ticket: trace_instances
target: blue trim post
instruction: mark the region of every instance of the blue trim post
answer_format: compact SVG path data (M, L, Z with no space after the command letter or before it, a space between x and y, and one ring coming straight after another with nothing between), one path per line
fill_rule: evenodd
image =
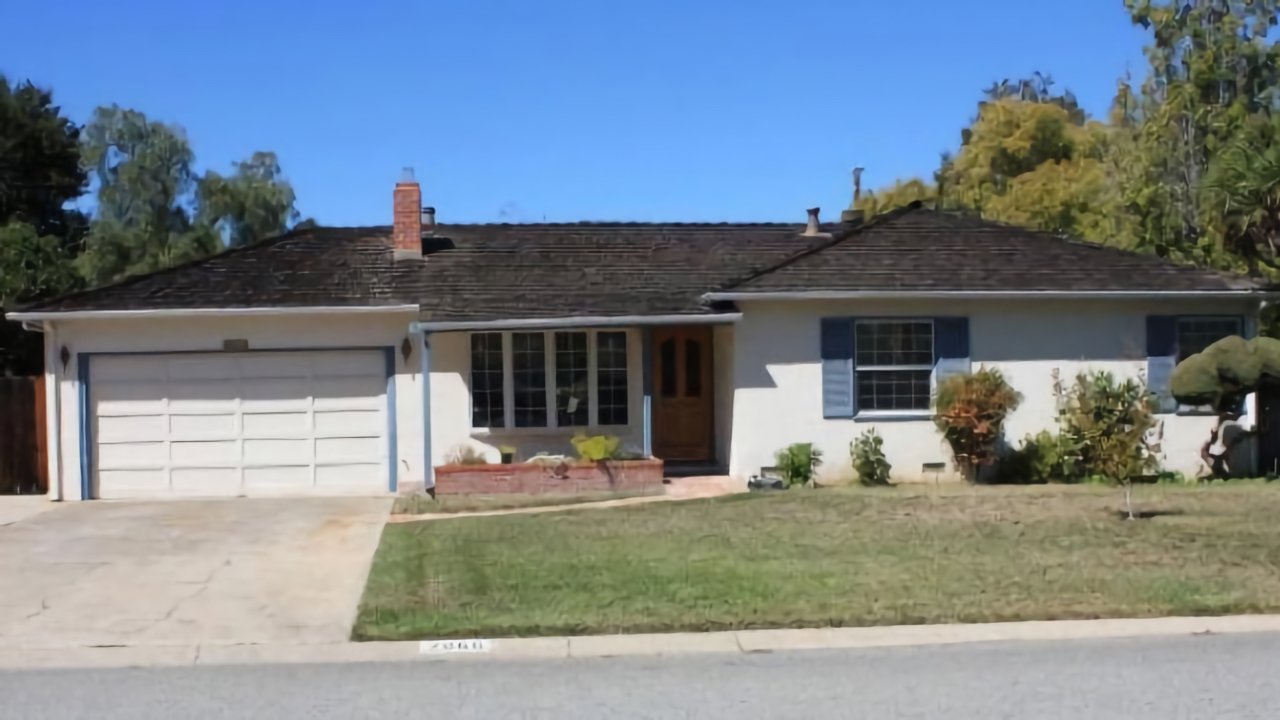
M643 433L643 453L646 458L653 457L652 406L653 372L652 327L643 327L641 331L642 377L642 411Z
M422 428L423 442L423 474L424 490L429 490L435 487L433 460L432 437L431 370L429 333L424 330L422 336L420 379L422 395L422 415L423 419Z
M90 356L86 353L78 353L76 357L78 386L79 428L80 468L81 501L91 499L91 476L92 464L91 419L89 413L89 370Z
M389 478L389 490L393 493L397 491L398 485L398 426L396 392L396 363L394 347L385 347L384 352L386 375L386 404L388 416L387 425L388 430Z

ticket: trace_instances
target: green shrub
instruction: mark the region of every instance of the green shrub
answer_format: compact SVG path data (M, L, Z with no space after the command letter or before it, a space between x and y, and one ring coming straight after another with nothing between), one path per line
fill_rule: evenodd
M1215 358L1202 352L1190 356L1176 366L1170 377L1170 389L1173 396L1179 403L1194 406L1210 405L1217 406L1222 398L1223 387L1218 374L1218 366Z
M1043 430L1033 436L1027 434L1021 446L1001 459L995 481L1002 484L1040 484L1060 482L1077 482L1081 479L1076 471L1076 450L1064 436Z
M935 411L935 423L951 447L957 464L966 479L975 480L980 468L992 464L997 458L997 452L1003 431L1003 424L1008 415L1017 408L1022 396L1008 384L998 370L981 369L975 373L949 376L940 382L934 399Z
M874 429L869 429L853 440L850 445L850 452L854 471L859 481L865 485L889 485L891 466L883 452L883 440Z
M1253 347L1254 355L1258 361L1260 378L1280 379L1280 340L1273 338L1260 336L1249 341Z
M813 483L816 468L822 464L822 455L821 451L813 447L812 443L796 443L776 452L775 456L777 468L788 486L804 485Z
M616 458L621 440L615 436L598 435L589 437L579 433L572 438L571 442L581 458L586 461L597 462Z
M1227 387L1238 393L1242 391L1246 393L1257 385L1260 377L1261 363L1255 351L1255 345L1238 336L1229 336L1212 343L1202 353L1211 357L1216 363L1219 377Z
M447 460L448 464L459 465L485 465L489 463L484 451L468 444L458 444L450 454Z

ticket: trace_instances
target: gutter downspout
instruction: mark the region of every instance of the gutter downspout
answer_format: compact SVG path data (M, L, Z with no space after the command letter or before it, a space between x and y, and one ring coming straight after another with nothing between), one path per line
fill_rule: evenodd
M424 328L422 323L414 321L409 328L410 334L421 335L420 368L422 415L423 478L424 491L434 496L435 481L434 476L432 437L430 337L430 332Z
M40 330L44 333L45 349L45 387L47 450L47 468L49 487L49 499L54 502L63 500L63 487L61 469L62 450L61 441L61 395L60 391L62 374L59 370L58 345L56 329L52 322L44 321Z

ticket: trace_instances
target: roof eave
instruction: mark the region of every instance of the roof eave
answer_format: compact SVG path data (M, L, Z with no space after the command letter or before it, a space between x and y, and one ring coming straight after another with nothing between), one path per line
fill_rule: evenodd
M349 306L237 307L213 308L159 308L140 310L103 309L99 310L42 310L7 313L5 317L10 320L25 322L42 321L128 319L178 317L235 317L309 315L350 315L392 313L416 313L420 310L418 304L400 304L395 305Z
M763 300L830 300L853 299L873 300L890 299L1001 299L1012 300L1035 299L1149 299L1194 298L1198 299L1235 298L1273 299L1280 298L1280 290L1264 289L1238 289L1234 290L1167 290L1145 291L898 291L869 290L856 291L807 290L803 291L717 292L706 293L701 297L705 302Z
M738 322L743 315L738 312L717 313L608 316L566 316L546 318L513 318L496 320L446 321L425 321L413 323L410 330L417 332L486 331L550 328L625 327L668 325L707 325L730 324Z

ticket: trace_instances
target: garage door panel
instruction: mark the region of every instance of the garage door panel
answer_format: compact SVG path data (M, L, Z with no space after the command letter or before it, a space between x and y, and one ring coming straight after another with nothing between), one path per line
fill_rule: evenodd
M385 492L387 479L387 410L385 356L381 351L285 351L235 354L163 355L129 358L94 358L90 365L96 493L100 497L142 497L160 495L280 495Z
M312 372L312 363L307 354L287 353L266 353L256 356L246 356L241 359L241 377L256 378L309 378Z
M317 462L331 463L335 461L357 461L379 456L382 451L382 438L376 436L364 438L351 437L319 438L315 439L315 454Z
M246 464L280 465L285 464L307 464L311 461L315 440L308 439L244 439L243 457Z
M334 437L380 435L385 431L385 421L381 410L346 410L324 411L317 409L314 414L315 432L318 437Z
M200 439L209 437L232 438L236 437L236 415L229 413L206 413L202 414L174 414L169 416L169 424L170 436L176 439Z
M239 368L239 359L234 356L212 355L203 355L190 357L177 357L169 362L168 369L168 377L172 380L180 381L191 380L235 380L241 376Z
M139 470L135 469L123 470L101 469L98 474L99 480L98 497L106 499L141 497L168 494L170 490L165 470Z
M165 358L148 356L102 356L93 358L90 365L92 377L95 382L120 381L152 381L158 378L165 378L167 374Z
M293 466L247 467L243 471L246 490L250 495L254 489L274 488L308 488L312 486L312 469L310 465Z
M386 385L386 377L378 376L352 376L350 377L330 377L318 378L314 384L314 393L317 403L323 400L358 400L366 403L370 398L377 398L385 393Z
M189 496L214 495L235 496L241 494L240 469L236 467L194 467L186 468L176 467L171 470L172 491L176 494Z
M127 469L131 468L150 469L161 469L167 465L169 460L166 442L128 442L124 443L103 443L98 446L97 462L101 469Z
M311 382L305 378L256 378L242 380L240 395L243 407L255 409L287 409L299 407L306 408L310 403Z
M219 463L236 464L239 459L239 445L236 439L222 440L176 441L170 442L170 460L175 466L184 465L190 466L208 463Z
M164 415L149 415L100 416L96 419L95 436L99 442L114 442L144 439L163 438L165 434L165 428L168 418Z
M316 466L316 486L321 487L348 487L355 488L368 487L379 482L385 473L385 467L377 463L347 463L349 464L320 465Z
M310 435L310 414L306 411L295 412L247 412L241 416L243 428L243 437L282 437Z

